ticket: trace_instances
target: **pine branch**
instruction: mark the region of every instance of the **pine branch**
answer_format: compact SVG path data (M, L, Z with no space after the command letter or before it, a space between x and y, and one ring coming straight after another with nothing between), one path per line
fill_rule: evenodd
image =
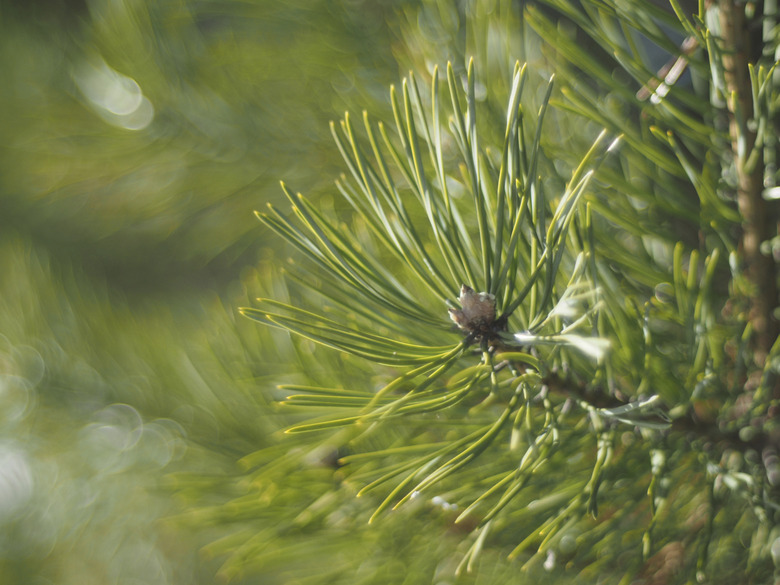
M737 175L737 202L743 220L741 242L742 259L747 280L747 294L751 304L749 318L755 337L755 360L759 365L763 364L777 337L778 323L772 314L778 306L777 273L775 261L761 250L762 243L771 239L775 225L770 206L762 197L764 168L763 157L758 156L760 146L756 144L756 132L750 123L754 119L753 92L750 75L750 68L753 63L751 42L751 34L745 13L746 5L729 0L720 0L719 5L720 12L722 61L724 66L730 134Z

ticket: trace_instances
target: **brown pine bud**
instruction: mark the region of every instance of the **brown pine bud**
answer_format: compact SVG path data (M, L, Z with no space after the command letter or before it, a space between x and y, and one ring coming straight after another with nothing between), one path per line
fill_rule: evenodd
M494 295L484 292L477 293L470 287L464 284L461 289L459 300L463 309L449 309L450 317L458 326L461 329L468 332L477 332L484 331L492 326L495 321L496 315L496 305Z

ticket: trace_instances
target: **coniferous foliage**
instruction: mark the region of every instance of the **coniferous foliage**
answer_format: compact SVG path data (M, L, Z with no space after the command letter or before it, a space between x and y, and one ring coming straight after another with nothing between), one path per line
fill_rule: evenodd
M472 66L432 71L429 91L411 76L392 94L393 128L364 119L361 133L349 116L331 129L350 173L337 182L338 197L328 210L283 187L293 207L291 218L272 207L258 216L307 259L290 271L287 300L264 299L242 312L249 317L374 365L375 378L317 384L302 370L301 381L281 386L283 404L304 417L287 430L308 445L331 445L343 486L377 502L370 519L378 532L388 516L418 513L416 501L452 512L453 525L469 534L456 574L478 571L480 553L502 550L528 574L550 570L563 579L689 580L770 582L778 547L776 272L771 247L775 171L777 88L774 71L775 28L766 25L757 57L738 51L733 40L748 29L732 28L742 6L702 4L691 16L674 2L667 12L647 3L549 2L554 15L530 5L521 17L545 41L556 79L543 84L529 66L516 65L506 92L480 78ZM490 30L502 19L476 4L440 26ZM496 130L496 96L508 94L500 133ZM647 48L669 55L670 67L657 68ZM594 126L603 129L585 144Z
M289 0L12 2L0 3L0 125L3 131L0 184L0 575L1 583L321 583L334 584L677 583L778 583L780 550L778 522L778 349L776 338L778 32L775 2L595 0ZM331 127L327 121L345 108L353 112ZM387 96L386 87L413 72Z

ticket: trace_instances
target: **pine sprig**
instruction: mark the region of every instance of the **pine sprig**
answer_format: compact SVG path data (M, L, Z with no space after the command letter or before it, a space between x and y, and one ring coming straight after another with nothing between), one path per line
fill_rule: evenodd
M589 221L583 222L581 201L592 185L594 174L618 142L603 131L583 156L560 196L550 196L538 170L546 159L542 146L542 127L554 92L551 79L536 117L530 117L522 105L528 70L518 65L514 68L502 145L496 163L481 144L473 68L470 63L462 87L450 64L446 74L450 108L442 98L436 71L430 86L431 110L423 107L423 92L413 76L391 93L395 134L363 117L367 147L348 117L331 128L351 175L337 186L363 232L321 212L304 197L284 190L293 205L294 220L273 209L257 216L307 257L323 286L322 309L303 308L314 299L303 268L295 273L298 287L294 303L260 299L258 306L241 310L248 317L377 364L402 369L379 388L321 388L309 385L285 386L285 406L322 413L289 428L290 434L343 430L350 454L341 460L364 483L362 494L387 489L371 520L467 473L489 452L502 457L486 464L498 481L480 488L457 522L479 517L480 535L468 558L472 564L492 523L512 509L512 504L538 470L556 457L564 433L561 420L573 395L549 397L544 377L564 363L602 363L610 345L598 319L600 308ZM595 407L582 395L572 403L582 407L580 417L659 429L668 423L651 419L640 404L621 411ZM569 498L571 509L594 512L605 458L597 448L586 486L589 499ZM458 438L433 437L421 427L438 419L462 424ZM411 434L400 444L387 424L406 425ZM458 328L446 320L447 307ZM349 311L358 302L362 309Z
M555 55L555 82L540 82L532 67L515 66L510 84L491 82L486 102L478 98L474 66L434 73L428 90L411 75L391 96L394 126L373 125L365 114L361 134L348 117L331 127L350 174L337 185L352 215L322 213L300 196L291 197L299 218L292 221L277 213L260 217L314 260L295 272L296 286L287 305L245 310L251 317L373 363L382 376L380 383L319 387L307 383L287 387L286 405L302 417L289 431L337 443L344 452L342 472L364 498L378 497L371 520L385 520L424 501L448 510L459 505L454 522L473 538L458 571L474 570L489 549L507 547L526 573L572 567L592 581L618 562L624 581L651 574L664 545L698 548L697 558L678 570L683 581L717 571L718 561L706 553L718 537L715 514L737 523L744 505L754 506L765 529L776 506L772 490L748 451L765 449L773 432L767 416L776 378L776 343L769 353L752 402L746 388L751 330L735 290L744 283L737 242L744 215L730 189L731 172L750 171L774 151L770 131L775 89L768 65L749 69L754 124L747 124L745 99L728 102L729 53L703 2L691 17L631 0L627 3L549 1L578 33L531 6L523 14ZM752 575L767 574L767 539L758 536L748 564ZM687 90L678 81L681 67L710 80L714 93ZM671 71L658 70L645 53L648 41L675 58ZM506 94L508 107L485 123L493 91ZM565 140L543 130L550 125L578 129L584 120L588 125ZM465 39L493 17L463 22ZM694 530L678 518L701 517L705 530ZM718 119L724 113L734 117L731 137ZM735 472L725 462L738 458L751 472ZM489 54L477 46L477 57L489 65ZM767 422L767 430L757 430L751 421ZM719 537L734 545L731 533Z

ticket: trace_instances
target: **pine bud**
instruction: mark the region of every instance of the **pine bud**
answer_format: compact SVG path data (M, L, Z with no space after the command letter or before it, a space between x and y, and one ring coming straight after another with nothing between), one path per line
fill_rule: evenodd
M496 315L494 295L484 292L477 293L471 288L464 284L461 289L459 300L463 309L449 309L450 317L462 330L470 332L478 332L490 327L494 323Z

